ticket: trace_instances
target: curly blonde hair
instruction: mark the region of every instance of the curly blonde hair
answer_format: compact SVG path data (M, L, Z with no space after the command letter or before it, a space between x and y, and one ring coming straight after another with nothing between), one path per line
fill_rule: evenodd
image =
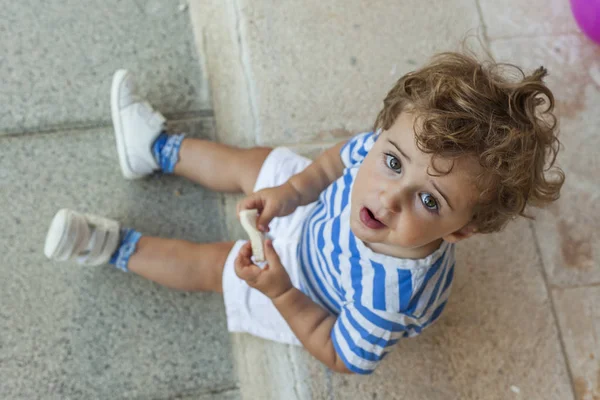
M374 128L388 130L403 110L415 114L416 143L419 149L436 157L452 159L468 156L476 158L483 170L475 179L481 193L475 207L472 221L481 233L500 231L509 220L519 216L532 218L524 213L527 205L542 206L557 199L564 180L564 172L554 165L560 145L557 135L557 120L553 113L554 96L542 80L548 73L542 66L527 76L520 67L509 64L499 64L492 61L480 62L474 55L451 52L436 55L429 64L400 78L385 98L383 108L377 116ZM437 170L434 161L432 166L436 174L444 175L450 172ZM513 72L512 80L506 76Z

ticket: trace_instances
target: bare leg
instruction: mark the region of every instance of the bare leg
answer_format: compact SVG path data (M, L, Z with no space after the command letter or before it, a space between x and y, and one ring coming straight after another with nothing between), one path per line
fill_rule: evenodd
M136 247L136 251L129 260L128 265L129 270L160 284L175 289L190 291L207 291L222 292L222 277L225 261L235 242L226 242L202 244L185 241L142 236ZM175 166L174 173L215 191L252 193L259 172L264 161L272 149L267 147L257 147L245 149L195 138L184 138L179 151L179 161Z
M243 192L247 194L251 194L263 162L272 149L267 147L238 148L206 140L191 138L185 138L180 146L179 161L175 166L174 173L191 180L212 190L222 192Z
M136 247L136 251L128 261L128 270L162 285L175 289L189 291L205 291L222 292L222 277L225 261L235 242L226 242L202 244L181 240L166 239L155 237L142 236ZM201 139L184 138L179 151L179 162L175 165L174 174L184 177L215 191L252 193L259 172L265 159L272 149L265 147L258 147L247 149L238 148Z
M165 286L175 289L187 291L205 291L222 292L222 277L225 261L235 242L224 242L200 244L182 240L176 240L142 236L137 245L136 251L131 257L128 264L129 270L146 278Z

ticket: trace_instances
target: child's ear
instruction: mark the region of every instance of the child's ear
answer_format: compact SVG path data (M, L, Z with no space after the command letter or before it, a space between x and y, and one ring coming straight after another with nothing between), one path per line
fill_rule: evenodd
M477 233L477 228L473 222L471 222L466 225L458 230L442 238L447 242L452 243L456 243L460 241L470 237L476 233Z

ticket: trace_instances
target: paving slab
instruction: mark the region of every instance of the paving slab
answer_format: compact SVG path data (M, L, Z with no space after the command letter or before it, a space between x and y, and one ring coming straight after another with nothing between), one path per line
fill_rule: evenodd
M63 127L95 126L105 124L110 121L109 94L111 77L114 70L125 67L135 71L143 91L151 101L169 114L187 113L209 108L208 89L196 53L185 0L177 1L146 0L134 1L104 0L81 1L74 0L24 0L19 2L1 1L0 44L2 81L0 85L0 134L57 130Z
M596 154L600 144L598 103L600 105L600 47L594 45L580 35L564 35L566 36L492 41L491 47L501 61L511 60L530 69L545 65L549 71L547 82L556 97L560 128L560 139L563 146L557 162L566 172L566 181L559 200L546 209L534 212L537 221L534 225L549 282L553 285L564 286L600 283L600 234L598 230L600 218L598 177L600 173L600 160Z
M72 264L50 262L43 256L43 245L48 225L56 210L66 207L114 218L147 234L201 241L223 240L225 234L220 211L222 197L175 177L158 176L138 181L126 181L121 177L112 130L104 128L80 132L61 132L0 138L3 150L0 162L0 203L5 211L0 214L0 242L3 254L0 269L0 398L20 399L117 398L159 399L192 396L204 399L236 395L237 388L221 296L216 294L186 293L166 289L132 274L125 274L109 266L82 268ZM175 123L173 129L190 132L195 136L213 138L213 120L209 118Z
M233 143L286 144L321 142L347 138L350 134L370 129L381 106L383 98L395 81L431 56L436 51L457 49L459 41L469 33L474 34L480 23L477 7L473 0L452 0L444 2L444 7L433 7L426 2L407 1L375 2L364 0L338 0L325 2L314 0L274 5L271 1L247 1L191 0L190 6L199 52L207 65L220 140Z
M600 297L600 286L567 289L555 288L553 292L558 317L573 377L577 400L594 400L600 398L600 339Z
M235 389L237 390L216 391L212 393L203 394L199 395L194 395L178 397L174 398L174 400L240 400L240 395L239 390Z
M477 0L481 9L483 20L486 26L486 33L490 39L543 35L554 35L579 32L578 28L570 8L570 1L560 0L537 0L533 1L511 0Z

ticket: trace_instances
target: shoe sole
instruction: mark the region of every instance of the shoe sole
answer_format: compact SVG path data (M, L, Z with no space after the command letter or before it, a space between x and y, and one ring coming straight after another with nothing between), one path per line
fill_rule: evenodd
M79 222L76 218L73 211L66 209L61 209L54 217L51 223L47 234L44 248L44 252L47 258L58 261L65 261L71 258L73 251L78 245L77 238L80 227Z
M78 264L94 266L108 263L111 255L117 247L119 240L119 224L115 221L89 214L84 215L68 209L61 209L54 217L50 225L45 241L44 252L47 258L57 261L75 260ZM104 228L96 232L97 237L89 236L88 223ZM95 240L97 244L89 250L81 252L81 248L90 240ZM82 254L76 254L78 250Z
M121 69L114 72L111 88L111 111L117 147L119 162L123 177L130 180L137 179L144 176L134 173L130 165L125 146L124 130L120 113L119 100L119 90L129 71Z

